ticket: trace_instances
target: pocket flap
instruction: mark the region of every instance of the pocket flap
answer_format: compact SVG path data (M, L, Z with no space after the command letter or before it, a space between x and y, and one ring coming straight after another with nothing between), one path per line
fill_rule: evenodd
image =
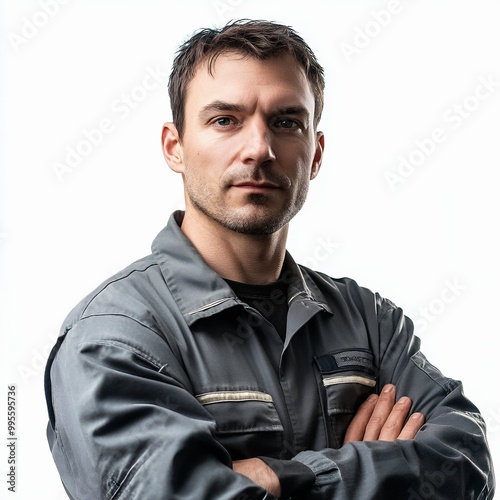
M198 400L214 418L216 422L216 433L238 433L268 431L283 431L283 427L275 407L271 395L258 391L241 390L243 391L218 391L201 394L196 396Z

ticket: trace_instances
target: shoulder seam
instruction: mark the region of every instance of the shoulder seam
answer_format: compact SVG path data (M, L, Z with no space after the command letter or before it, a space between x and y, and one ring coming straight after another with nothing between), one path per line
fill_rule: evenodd
M143 269L135 269L131 270L128 274L118 277L108 282L103 286L99 289L87 303L81 313L79 318L83 319L84 317L85 311L89 308L91 304L108 286L124 279L135 273L141 273L147 271L151 267L160 265L156 262L149 265Z

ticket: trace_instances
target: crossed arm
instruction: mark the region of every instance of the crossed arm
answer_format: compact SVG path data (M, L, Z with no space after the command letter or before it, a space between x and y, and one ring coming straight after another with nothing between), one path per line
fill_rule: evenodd
M291 459L299 466L292 468L289 460L264 461L257 458L232 463L229 453L214 437L215 421L187 388L191 383L176 358L159 335L122 316L90 316L74 326L57 349L53 362L48 366L47 397L50 418L48 436L53 455L66 488L73 498L93 500L110 496L135 497L143 499L172 498L263 498L284 496L294 487L293 480L308 487L308 471L313 484L307 498L368 498L368 487L374 496L398 498L425 496L437 499L464 498L491 499L494 492L494 475L486 440L484 423L477 409L463 394L460 382L445 377L425 359L410 335L407 342L400 338L381 350L386 353L380 367L379 381L396 382L400 394L411 394L412 402L405 397L395 401L394 385L385 386L389 391L369 399L360 407L347 430L344 445L339 449L303 450ZM426 416L425 432L418 432L423 424L423 416L415 414L408 419L412 404ZM130 343L131 332L143 342L140 348ZM359 472L367 470L374 476L359 482ZM304 476L294 474L303 466ZM396 329L386 314L384 318Z
M344 444L355 441L392 441L398 439L406 440L413 439L424 422L424 416L420 413L414 413L407 419L412 403L408 397L401 397L396 403L395 398L395 385L387 384L383 389L380 395L373 394L367 398L360 407L350 424L345 435ZM233 461L233 470L247 477L277 497L281 497L281 489L279 479L271 468L263 461L258 458Z

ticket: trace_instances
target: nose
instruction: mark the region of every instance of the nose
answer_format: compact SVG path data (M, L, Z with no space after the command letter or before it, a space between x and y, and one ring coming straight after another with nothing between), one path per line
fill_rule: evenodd
M241 159L244 164L252 166L265 164L274 161L276 157L272 147L272 135L270 129L264 121L259 119L255 119L248 122L242 138L243 142L241 146Z

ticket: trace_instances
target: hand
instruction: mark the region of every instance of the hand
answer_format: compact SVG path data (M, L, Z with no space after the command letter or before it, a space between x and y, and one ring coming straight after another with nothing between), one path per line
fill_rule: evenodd
M249 478L255 483L268 491L273 495L278 498L281 496L281 486L278 478L272 469L263 461L257 458L252 458L250 459L246 459L233 461L233 470Z
M368 397L362 404L348 427L343 444L354 441L371 441L375 440L388 441L399 439L413 439L425 421L424 416L419 413L413 413L405 424L405 422L412 403L408 397L402 397L395 403L395 385L389 384L383 387L382 393L378 396L374 394Z

